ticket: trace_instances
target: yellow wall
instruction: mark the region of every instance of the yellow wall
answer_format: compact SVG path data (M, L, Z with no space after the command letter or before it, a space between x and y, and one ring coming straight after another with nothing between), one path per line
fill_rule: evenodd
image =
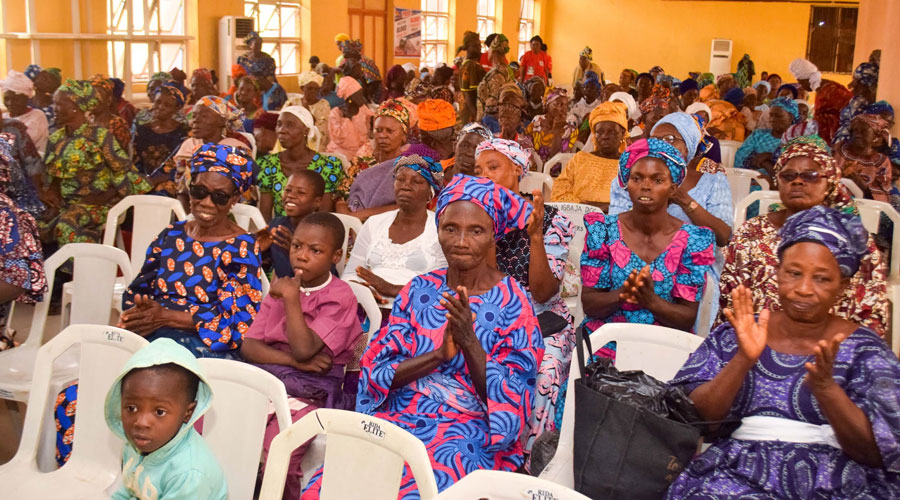
M708 72L711 39L718 38L733 39L732 72L745 52L751 55L757 72L777 73L790 82L789 64L795 57L805 57L807 34L811 4L786 2L745 2L646 0L559 0L545 3L540 33L549 47L549 52L553 59L554 79L558 84L569 86L579 53L586 44L592 47L595 61L601 66L607 79L617 81L622 68L632 68L642 73L655 65L661 65L667 73L682 79L691 71ZM825 77L848 84L850 76L826 74Z

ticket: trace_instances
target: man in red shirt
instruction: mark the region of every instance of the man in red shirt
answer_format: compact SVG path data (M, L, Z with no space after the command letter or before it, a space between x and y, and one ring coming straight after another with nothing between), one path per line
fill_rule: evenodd
M543 79L547 85L552 69L552 59L546 52L542 50L543 42L540 36L536 35L530 39L530 43L532 50L526 53L520 58L521 70L521 74L520 78L523 83L533 77L537 76Z

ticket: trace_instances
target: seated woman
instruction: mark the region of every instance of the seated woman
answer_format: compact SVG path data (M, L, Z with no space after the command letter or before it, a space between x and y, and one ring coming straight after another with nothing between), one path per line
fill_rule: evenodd
M224 145L204 144L195 152L191 162L190 206L193 220L177 222L164 229L147 250L147 258L140 271L123 295L123 312L119 326L145 337L149 341L164 337L173 339L185 346L196 356L237 359L243 335L249 328L262 300L260 258L256 239L230 220L229 213L242 194L253 185L254 164L246 150Z
M496 241L496 268L513 278L532 295L534 311L539 317L546 350L539 367L533 414L528 423L528 434L524 437L525 451L529 452L535 439L545 431L555 429L555 418L559 388L568 379L568 368L575 342L573 319L560 293L560 285L565 269L569 243L574 235L574 227L571 221L554 207L544 205L542 193L535 189L532 215L527 228L511 230ZM488 178L512 192L519 192L519 182L527 170L529 155L514 142L497 138L480 143L476 152L476 174Z
M626 105L620 102L605 102L593 109L590 114L589 121L595 146L592 152L577 152L565 166L553 185L551 198L551 202L585 203L596 206L605 211L609 209L611 187L618 171L618 159L624 146L628 123Z
M236 91L234 95L234 101L237 106L243 113L243 120L242 127L239 131L253 133L252 120L265 111L262 104L262 94L261 85L258 79L250 74L237 80L236 85Z
M162 165L187 137L191 129L188 125L178 121L175 117L183 109L185 102L185 97L179 85L168 82L160 86L153 100L151 111L152 116L149 123L134 126L132 136L132 149L135 167L140 173L149 175Z
M665 140L652 137L634 143L620 156L618 184L626 188L632 203L632 209L616 215L588 214L584 216L587 233L581 265L583 287L582 299L585 315L585 326L590 332L611 321L660 325L688 331L694 326L697 312L706 284L706 275L714 262L715 235L710 229L686 223L666 211L686 177L686 164L679 151ZM614 349L608 346L599 353L607 357L614 356Z
M93 124L108 129L123 150L127 150L131 142L131 134L130 130L131 126L115 112L115 104L113 104L113 99L114 83L104 75L98 74L93 76L90 81L94 88L97 101L97 105L90 111L90 117Z
M44 160L50 185L45 201L52 209L41 223L42 240L56 242L59 246L74 242L100 242L108 210L125 196L146 192L151 186L135 171L127 154L106 128L89 123L87 114L99 104L94 87L87 81L66 80L54 96L58 128L49 138Z
M685 112L692 115L699 115L702 119L703 127L701 143L702 152L698 150L698 154L711 161L717 163L721 163L721 147L718 139L709 133L709 125L713 114L711 109L707 104L700 102L695 102L687 107Z
M564 88L549 88L544 98L543 106L547 113L535 116L525 129L525 133L531 138L535 150L543 162L547 161L558 153L572 152L578 139L578 131L576 126L567 122L567 116L569 101L568 93Z
M341 161L337 158L319 153L320 140L319 131L310 112L301 106L286 106L279 115L276 127L279 142L284 150L278 153L271 153L261 158L259 162L260 171L258 181L260 196L259 208L266 220L285 215L282 199L283 191L288 177L300 169L314 170L323 177L326 186L325 191L319 210L329 212L333 210L337 190L344 177Z
M400 291L387 325L370 341L364 355L356 410L397 424L423 441L431 459L438 489L443 490L476 469L518 470L525 462L520 438L531 411L535 376L544 349L538 325L527 291L515 280L492 266L494 242L512 229L524 229L532 213L531 205L514 193L486 179L458 175L440 194L436 212L440 245L448 259L448 267L415 278ZM400 498L419 498L412 475L406 468L400 487ZM312 477L302 499L319 499L322 475L320 470Z
M338 83L336 92L339 98L344 100L344 104L332 108L328 118L328 135L330 139L325 152L332 153L338 153L349 159L354 158L358 150L368 139L372 124L370 119L375 115L366 105L363 88L358 81L351 77L343 76Z
M826 150L811 144L798 143L787 146L779 157L775 167L775 176L783 207L773 212L750 219L734 230L734 235L725 252L725 264L720 281L720 311L732 307L731 294L740 284L750 288L754 310L781 311L777 282L778 259L774 252L780 241L778 231L790 216L820 204L846 212L856 212L851 195L840 182L841 170ZM887 269L885 258L870 237L868 246L869 250L835 308L836 315L861 325L883 335L887 331L889 302L886 279ZM725 317L720 313L718 322L725 322Z
M757 129L745 140L735 154L734 167L756 170L770 178L774 177L773 169L775 161L773 155L780 145L782 137L789 127L799 119L798 105L791 99L785 98L777 98L771 102L769 114L770 129Z
M712 113L708 127L708 133L718 140L744 141L747 135L746 122L744 115L740 113L736 107L727 101L715 99L704 101L701 94L701 101L705 102L709 107Z
M357 237L342 277L346 281L356 281L366 285L373 291L380 306L388 309L392 307L394 300L406 284L415 277L448 266L438 241L437 229L433 221L435 214L426 208L443 186L442 170L439 158L405 153L394 161L393 187L398 209L372 216L366 221Z
M831 313L868 250L868 236L858 217L818 205L786 219L778 246L778 291L784 311L755 309L750 290L742 286L733 291L733 308L726 312L729 321L718 327L688 359L671 383L685 387L703 420L741 419L741 426L729 437L717 440L708 450L693 459L668 490L666 499L698 498L711 499L752 498L900 498L900 418L896 410L900 392L900 362L881 338L869 329Z
M471 122L462 127L457 137L455 152L452 158L443 162L445 178L452 178L455 174L474 175L475 171L475 152L479 144L484 141L490 141L493 137L492 133L483 125L477 122Z
M303 95L299 104L306 108L314 118L315 124L321 135L320 146L327 145L329 141L328 130L328 120L331 109L331 106L328 101L320 97L320 91L324 82L324 78L319 74L314 71L308 71L301 73L298 77L298 85L303 90ZM292 105L299 103L290 103Z
M849 128L849 139L836 145L834 155L838 167L846 178L853 180L865 194L866 198L889 203L892 186L892 170L890 156L878 150L890 139L889 124L878 115L864 113L856 116L852 119Z

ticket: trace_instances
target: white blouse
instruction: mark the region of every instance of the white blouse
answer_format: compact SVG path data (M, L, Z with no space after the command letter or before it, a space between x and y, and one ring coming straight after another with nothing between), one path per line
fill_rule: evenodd
M351 280L363 281L357 275L356 268L362 266L368 268L375 274L390 283L396 285L405 285L415 277L443 267L448 266L438 241L435 213L427 211L428 218L423 233L404 244L394 244L389 237L389 230L399 211L395 210L370 217L364 224L354 244L351 254L341 278L346 281ZM392 307L393 301L389 297L390 303L382 307Z

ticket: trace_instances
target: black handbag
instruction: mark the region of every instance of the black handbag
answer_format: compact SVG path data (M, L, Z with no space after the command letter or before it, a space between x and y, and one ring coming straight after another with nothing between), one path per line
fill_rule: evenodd
M623 403L604 394L589 386L584 377L575 380L574 455L575 490L596 500L658 500L663 497L668 487L698 450L701 435L700 424L691 425L664 418L652 412ZM594 353L588 340L580 327L577 333L577 358L583 374L586 374L582 339L587 340L589 352Z

